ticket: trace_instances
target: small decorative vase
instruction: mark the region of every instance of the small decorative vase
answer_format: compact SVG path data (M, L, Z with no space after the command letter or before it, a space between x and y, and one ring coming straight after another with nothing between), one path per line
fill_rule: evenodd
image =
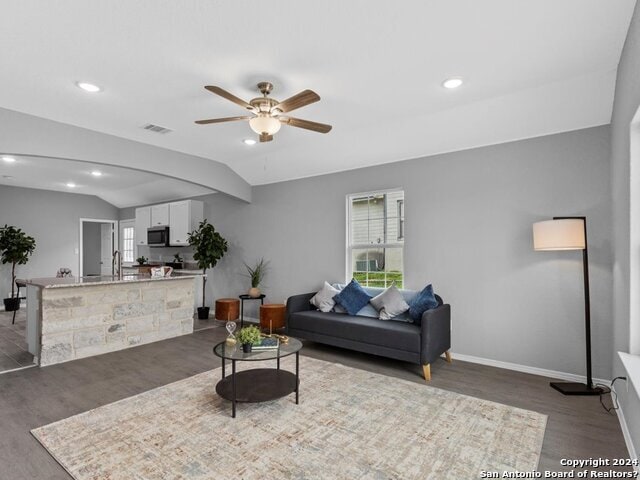
M260 289L255 287L251 287L248 293L250 297L255 298L256 298L260 297L261 293Z
M246 344L242 344L243 352L246 353L251 353L252 349L252 344L250 343L244 343Z

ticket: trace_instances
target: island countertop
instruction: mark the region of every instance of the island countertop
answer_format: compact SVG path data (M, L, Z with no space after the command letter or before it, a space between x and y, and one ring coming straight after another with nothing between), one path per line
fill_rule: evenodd
M71 277L62 278L54 277L49 277L26 279L17 279L18 282L28 286L30 285L46 289L57 288L78 287L95 286L126 283L146 282L151 281L155 282L160 281L179 280L199 277L203 275L192 273L187 275L182 274L165 277L152 277L149 275L123 275L122 277L112 276Z

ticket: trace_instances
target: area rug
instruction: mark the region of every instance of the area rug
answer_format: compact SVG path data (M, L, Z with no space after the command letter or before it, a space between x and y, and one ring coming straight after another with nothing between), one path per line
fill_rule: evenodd
M215 393L215 385L220 378L219 368L35 429L31 432L60 464L77 480L192 479L350 479L480 479L480 471L532 471L537 467L546 424L545 415L336 364L300 357L300 404L296 406L293 394L280 400L259 404L239 404L236 418L232 420L230 404ZM292 356L283 360L282 367L289 369L294 365ZM253 364L245 367L273 366Z

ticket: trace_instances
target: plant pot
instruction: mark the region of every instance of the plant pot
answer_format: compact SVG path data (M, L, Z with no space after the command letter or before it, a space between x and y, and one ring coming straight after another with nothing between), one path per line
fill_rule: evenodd
M3 300L4 302L5 311L10 311L10 312L14 311L19 310L20 306L20 299L16 297L17 298L6 298Z
M255 298L256 298L260 297L261 293L260 289L255 287L251 287L248 293L250 297Z
M244 353L251 353L252 349L252 344L250 343L244 343L246 344L242 344L242 348Z
M206 320L210 317L209 316L210 307L199 307L197 308L198 318L200 320Z

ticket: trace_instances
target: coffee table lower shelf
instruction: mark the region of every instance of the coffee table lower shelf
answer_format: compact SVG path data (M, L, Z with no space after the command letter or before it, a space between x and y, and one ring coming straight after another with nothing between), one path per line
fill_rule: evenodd
M216 388L216 392L223 398L232 402L252 403L269 401L281 398L297 391L298 383L297 376L289 371L270 368L260 368L247 370L235 373L224 378L217 383ZM232 415L235 417L235 407ZM235 396L234 393L234 382L235 384ZM298 399L296 395L296 404Z

